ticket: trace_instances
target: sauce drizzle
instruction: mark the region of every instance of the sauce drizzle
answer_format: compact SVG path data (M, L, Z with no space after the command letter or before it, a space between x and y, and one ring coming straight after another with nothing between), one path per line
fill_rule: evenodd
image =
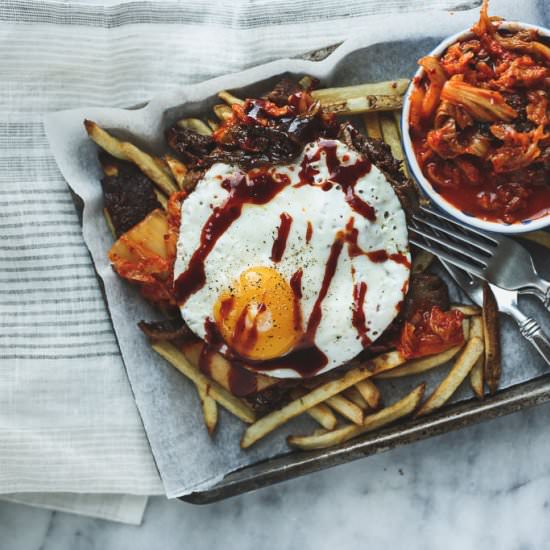
M293 219L288 213L283 212L280 216L281 223L278 229L277 236L273 243L271 255L272 262L280 262L283 256L285 250L288 237L292 223Z
M351 165L342 165L337 155L337 141L324 139L320 139L316 150L306 153L302 161L299 174L300 182L297 186L310 185L315 185L314 177L320 173L312 164L319 161L324 152L326 165L329 172L329 179L322 185L323 190L329 190L333 184L338 184L344 193L346 201L352 209L370 221L374 221L376 217L374 208L355 193L355 185L359 179L371 171L371 164L367 159L361 158Z
M359 284L355 284L353 288L353 299L352 322L360 338L362 344L365 349L367 347L372 343L370 339L367 335L368 330L364 310L365 297L367 290L367 286L366 282L360 282Z

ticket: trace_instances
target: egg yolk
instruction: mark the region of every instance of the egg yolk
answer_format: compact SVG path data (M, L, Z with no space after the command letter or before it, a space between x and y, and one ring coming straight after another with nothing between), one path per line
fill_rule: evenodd
M227 344L241 356L254 360L267 360L279 357L290 351L300 339L302 332L299 304L291 286L279 272L273 268L260 266L251 268L243 272L235 283L220 295L214 307L214 318L221 334Z

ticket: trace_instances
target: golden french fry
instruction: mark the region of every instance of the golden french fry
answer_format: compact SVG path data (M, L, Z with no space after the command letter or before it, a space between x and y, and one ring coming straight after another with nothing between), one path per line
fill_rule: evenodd
M204 417L205 423L209 434L212 435L217 425L218 417L218 413L217 404L215 400L208 395L208 389L201 385L197 385L197 389L200 399Z
M469 373L483 352L483 342L479 337L475 336L468 341L466 346L454 365L445 378L422 405L415 416L423 416L430 413L444 405L453 394Z
M165 155L164 159L172 174L172 175L180 189L185 189L188 187L187 183L186 178L188 171L186 166L180 161L174 157L169 155Z
M344 100L325 100L321 99L321 105L324 111L340 115L354 115L374 111L389 111L401 108L403 104L403 100L401 96L391 95L369 95L363 96L351 97Z
M341 415L356 424L360 424L363 422L364 416L362 409L353 402L338 394L326 399L325 403Z
M480 399L484 398L484 356L483 352L476 362L470 373L470 385L476 396ZM471 337L475 336L483 340L483 324L480 316L474 316L471 321L471 329L470 333Z
M302 90L310 90L314 83L314 79L310 76L308 75L303 76L298 82L298 84Z
M377 373L397 367L405 361L403 357L398 351L383 354L373 359L362 366L354 368L345 373L341 378L329 381L317 387L302 397L292 401L283 407L268 414L247 428L241 440L241 448L247 448L283 424L314 406L337 394L363 380Z
M400 367L376 376L377 379L389 379L403 377L421 373L443 365L455 356L463 346L455 346L443 352L433 355L416 359L410 360Z
M485 347L484 378L491 394L496 392L500 380L501 370L501 363L498 306L489 285L485 283L483 295L483 305L482 316Z
M255 414L252 408L246 403L233 395L215 381L209 379L195 366L188 361L182 352L169 342L165 341L158 341L152 344L153 349L170 363L179 371L192 381L197 387L201 386L206 391L210 397L216 401L230 412L248 424L255 421Z
M334 429L337 423L337 419L329 407L322 403L321 403L305 411L324 428L328 430Z
M315 434L307 436L290 436L287 440L289 445L305 450L321 449L342 443L362 434L376 429L385 426L411 414L418 406L425 390L425 384L421 384L406 396L397 402L373 414L366 416L361 426L350 424L324 434Z
M359 97L374 96L402 96L405 92L409 84L409 79L399 79L401 80L388 81L351 86L332 88L326 88L315 90L311 94L313 98L322 102L343 101Z
M144 152L134 145L128 142L121 142L121 149L130 161L137 165L142 171L148 177L168 196L178 190L168 168L162 169L160 164L152 156Z
M451 304L450 309L460 311L464 316L468 317L480 315L482 311L481 308L475 305L465 304Z
M370 408L367 402L358 390L357 385L346 389L343 393L343 395L352 402L364 411L365 410Z
M537 230L539 231L535 231L527 233L522 233L518 235L519 237L530 241L538 244L547 248L550 248L550 233L546 231L542 230Z
M158 201L161 204L163 209L166 209L168 200L167 199L166 195L165 195L160 191L158 189L154 189L155 194Z
M422 273L426 271L436 257L434 255L424 250L415 249L412 259L412 266L411 270L413 274Z
M480 399L484 399L484 356L482 355L477 361L470 373L470 385L475 395Z
M85 128L90 138L100 147L112 156L122 160L128 161L129 159L121 148L121 141L111 135L100 127L93 121L86 119L84 123Z
M201 135L208 136L212 134L211 128L205 123L201 120L197 118L184 118L176 122L176 125L182 128L188 129L193 131Z
M218 93L218 97L224 101L227 105L231 106L235 104L240 105L244 105L244 100L238 98L232 94L226 91L222 91Z
M379 117L381 129L384 141L389 145L393 156L398 160L404 160L404 155L398 130L393 117L391 113L380 113Z
M232 116L232 108L225 104L218 104L213 107L214 114L215 114L218 119L222 122L226 121L228 119Z
M399 135L401 136L401 126L402 110L395 110L397 111L392 111L392 115L394 119Z
M376 139L383 139L379 118L379 112L369 112L364 114L363 119L366 131L369 138Z
M220 124L210 119L208 119L207 122L208 125L212 131L213 132L219 129Z
M375 383L372 380L368 379L357 383L355 387L366 401L370 409L375 410L380 408L382 404L382 400L380 392Z
M107 225L113 237L116 239L116 232L110 215L107 209L105 207L103 210L104 217Z
M208 353L207 369L208 377L216 382L229 391L231 391L231 387L232 369L241 367L236 367L222 355L218 352ZM181 346L181 350L185 357L193 366L199 370L199 363L205 342L195 340L184 342ZM250 371L250 377L254 379L255 385L254 391L259 392L279 383L279 379L256 373Z
M329 407L322 403L321 403L307 410L306 413L310 416L326 429L334 429L337 423L337 419L336 417ZM297 399L306 393L302 390L297 388L291 391L291 395L292 399Z
M94 122L86 119L84 123L89 136L94 142L111 155L122 160L133 162L148 177L168 196L177 190L168 168L163 161L144 152L131 143L119 140L101 128Z

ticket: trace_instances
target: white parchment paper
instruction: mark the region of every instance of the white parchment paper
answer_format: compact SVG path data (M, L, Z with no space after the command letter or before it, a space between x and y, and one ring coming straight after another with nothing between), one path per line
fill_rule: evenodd
M444 37L470 26L477 19L477 10L455 13L431 12L372 18L372 23L362 36L346 42L324 61L282 60L239 73L184 87L176 93L153 99L146 107L136 110L85 108L55 113L45 118L47 135L58 165L71 188L84 201L83 233L98 273L103 282L114 328L139 410L168 496L175 497L206 489L235 469L288 451L285 442L285 435L306 431L313 428L308 419L298 419L246 452L240 451L239 440L244 428L242 423L224 411L214 439L210 439L203 425L202 414L194 387L151 349L136 325L138 321L158 318L158 313L145 302L134 288L118 278L109 265L106 254L113 241L102 216L101 172L97 159L97 148L87 137L82 122L86 117L106 128L114 129L159 152L165 150L163 131L178 118L205 112L216 102L215 95L221 89L242 90L243 95L265 89L282 74L311 74L327 85L342 85L408 76L413 73L418 57L424 55ZM508 386L537 376L544 371L543 363L510 325L506 323L504 338L506 348L503 385ZM544 24L544 4L535 2L522 2L520 7L508 1L494 2L494 11L511 19ZM387 385L384 391L388 400L402 394L410 384L406 382ZM429 384L435 384L440 374L428 376ZM458 397L470 397L465 389Z

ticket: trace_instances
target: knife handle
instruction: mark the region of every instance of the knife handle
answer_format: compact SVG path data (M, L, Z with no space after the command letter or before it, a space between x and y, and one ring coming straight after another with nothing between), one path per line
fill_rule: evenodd
M532 318L527 317L523 320L518 322L519 329L522 335L536 348L539 353L545 360L548 365L550 365L550 341L537 322Z

